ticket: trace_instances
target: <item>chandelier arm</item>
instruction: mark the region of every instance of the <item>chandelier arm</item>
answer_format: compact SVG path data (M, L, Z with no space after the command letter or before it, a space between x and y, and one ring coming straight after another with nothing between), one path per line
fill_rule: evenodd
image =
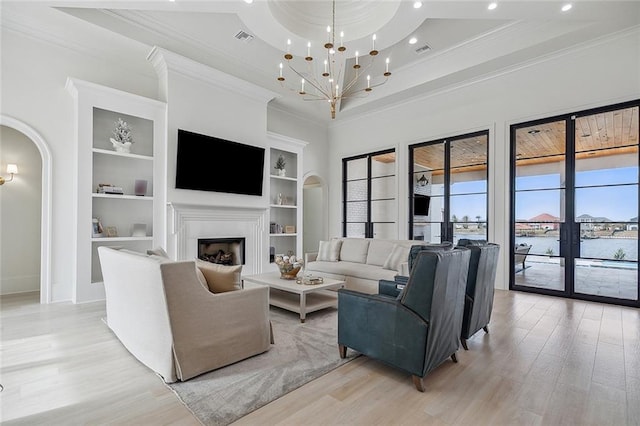
M307 82L319 92L325 97L329 97L326 92L324 88L322 88L320 84L316 81L315 76L314 78L310 80L304 75L298 71L288 62L287 61L288 68L301 78L305 80Z
M362 74L363 76L367 70L372 66L374 61L372 59L366 67L365 65L365 68L361 70L356 70L356 74L355 75L352 79L345 87L343 91L343 93L348 94L349 90L356 84Z
M302 79L300 89L298 90L286 83L282 73L282 62L280 66L280 74L278 78L283 88L299 93L305 101L328 101L330 105L331 119L335 118L336 112L342 100L354 97L366 97L369 91L386 83L391 73L387 69L384 74L384 81L371 85L370 76L367 72L373 65L378 51L372 50L368 64L363 66L357 63L358 57L354 66L354 75L349 81L343 81L343 75L346 80L348 72L347 60L341 55L346 49L342 44L343 33L340 33L340 47L336 48L336 0L332 0L332 11L331 20L332 28L327 28L329 40L323 45L327 50L324 71L320 73L321 77L317 76L314 67L314 63L310 53L305 58L307 62L307 72L303 73L294 67L291 62L293 58L288 49L284 57L287 61L288 68L297 76ZM355 88L364 75L368 76L366 88ZM306 82L317 91L311 94L304 91ZM336 60L336 54L340 54L340 59ZM287 40L288 46L291 41ZM375 33L373 39L375 40Z
M358 94L366 91L366 89L359 89L352 92L343 94L342 99L348 99L356 97L363 98L367 96L354 96ZM384 78L386 79L382 82L374 85L370 85L371 90L372 89L381 86L387 83L388 79L389 78Z

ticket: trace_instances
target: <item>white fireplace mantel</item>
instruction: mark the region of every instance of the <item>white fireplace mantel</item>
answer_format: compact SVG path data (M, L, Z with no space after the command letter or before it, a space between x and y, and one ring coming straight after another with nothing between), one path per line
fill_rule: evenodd
M242 271L243 276L262 272L265 264L268 260L268 236L267 232L268 208L220 206L168 203L169 228L169 243L168 250L171 257L178 260L191 260L197 258L197 239L202 238L220 238L245 237L245 264Z

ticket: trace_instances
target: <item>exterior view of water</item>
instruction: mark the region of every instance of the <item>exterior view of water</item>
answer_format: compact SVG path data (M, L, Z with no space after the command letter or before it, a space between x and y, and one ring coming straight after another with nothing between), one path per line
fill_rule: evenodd
M633 261L638 261L638 241L635 239L598 238L596 239L585 239L581 240L580 251L580 257L602 259L614 259L614 254L620 250L626 255L622 260ZM559 256L559 242L557 236L541 237L537 237L516 237L516 244L526 244L532 246L529 254Z

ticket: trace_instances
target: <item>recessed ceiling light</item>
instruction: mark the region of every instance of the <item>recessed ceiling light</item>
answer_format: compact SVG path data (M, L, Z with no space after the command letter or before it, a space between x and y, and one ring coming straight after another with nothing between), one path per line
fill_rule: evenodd
M422 6L422 2L420 1L416 1L413 3L413 7L416 9L418 9Z
M572 4L569 3L562 6L561 10L564 12L565 12L569 11L572 7Z
M488 10L493 10L497 8L497 3L495 2L493 2L488 5Z
M253 0L243 0L248 4L252 4L253 2Z
M412 45L417 43L417 38L415 37L413 37L409 39L409 44L411 44Z

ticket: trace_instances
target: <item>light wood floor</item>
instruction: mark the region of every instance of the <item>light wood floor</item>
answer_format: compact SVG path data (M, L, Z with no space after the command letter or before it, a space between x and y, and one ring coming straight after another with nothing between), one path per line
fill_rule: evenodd
M363 424L430 424L463 424L486 425L538 424L613 425L640 424L640 310L513 292L497 291L489 336L480 332L469 341L470 350L458 352L459 364L447 362L425 378L426 392L420 393L415 390L408 375L362 356L239 420L237 425ZM2 345L0 380L5 389L0 394L0 419L7 424L164 424L191 425L199 423L158 377L131 357L101 321L104 314L104 303L38 305L38 295L0 297L1 341Z

